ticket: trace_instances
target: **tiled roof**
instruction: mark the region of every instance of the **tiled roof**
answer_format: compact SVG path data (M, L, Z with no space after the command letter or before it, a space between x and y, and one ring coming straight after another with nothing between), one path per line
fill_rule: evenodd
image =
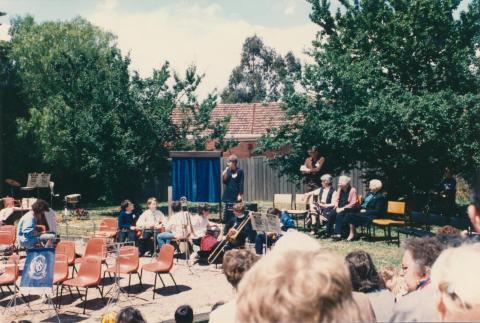
M269 103L265 104L259 103L248 104L244 103L238 104L217 104L211 115L211 120L214 121L230 115L230 122L228 128L227 135L261 135L266 133L268 129L280 126L284 121L284 113L281 107L281 103ZM183 118L180 109L174 109L172 116L172 120L175 124L179 124Z

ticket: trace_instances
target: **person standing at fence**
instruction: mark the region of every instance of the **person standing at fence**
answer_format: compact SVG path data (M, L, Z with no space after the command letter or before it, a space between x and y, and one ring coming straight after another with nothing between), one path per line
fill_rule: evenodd
M299 170L304 174L305 178L305 182L308 192L315 190L321 187L321 179L322 171L325 161L325 157L322 156L321 157L317 147L313 146L308 151L309 157L305 159L304 165Z
M244 171L238 167L238 160L236 155L232 154L228 159L226 168L222 174L222 178L224 185L224 191L222 201L224 203L223 210L224 219L224 223L228 223L233 217L233 214L231 210L233 204L243 201L244 187Z

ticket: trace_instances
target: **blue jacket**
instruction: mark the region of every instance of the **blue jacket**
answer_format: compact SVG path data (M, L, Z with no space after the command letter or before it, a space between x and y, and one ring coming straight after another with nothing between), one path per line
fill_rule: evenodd
M294 221L286 211L282 212L280 220L281 221L282 229L283 231L287 231L288 229L295 228L295 223Z
M130 229L130 227L134 225L134 221L135 215L132 211L132 213L126 213L125 211L121 211L118 217L118 226L120 230L123 229Z
M36 229L37 222L34 215L32 211L29 211L21 218L17 226L17 239L22 247L29 249L33 248L38 241L38 237Z

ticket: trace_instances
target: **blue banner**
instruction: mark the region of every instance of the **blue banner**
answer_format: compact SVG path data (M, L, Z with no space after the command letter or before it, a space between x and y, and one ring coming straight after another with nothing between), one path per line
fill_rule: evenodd
M178 200L184 196L190 201L195 202L208 202L213 203L220 202L221 192L220 178L221 174L219 158L173 158L172 185L172 194L174 200Z
M27 256L21 278L20 287L39 288L52 288L53 283L55 260L55 249L51 248L41 248L37 249L31 249L27 251Z

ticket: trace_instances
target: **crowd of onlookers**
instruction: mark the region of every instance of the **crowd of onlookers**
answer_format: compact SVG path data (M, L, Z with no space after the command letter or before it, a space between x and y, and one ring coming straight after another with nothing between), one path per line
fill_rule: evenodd
M344 258L328 250L324 250L318 241L300 232L288 232L263 258L246 249L228 251L223 260L223 273L235 291L234 298L227 302L215 304L209 318L211 323L246 322L391 322L480 321L480 280L478 276L480 265L480 243L475 240L462 238L460 232L442 228L436 237L406 239L403 243L403 256L400 268L386 267L377 269L370 254L361 250L351 252ZM193 322L193 310L188 306L181 306L175 313L175 322ZM116 322L141 322L138 311L130 308L119 314Z

